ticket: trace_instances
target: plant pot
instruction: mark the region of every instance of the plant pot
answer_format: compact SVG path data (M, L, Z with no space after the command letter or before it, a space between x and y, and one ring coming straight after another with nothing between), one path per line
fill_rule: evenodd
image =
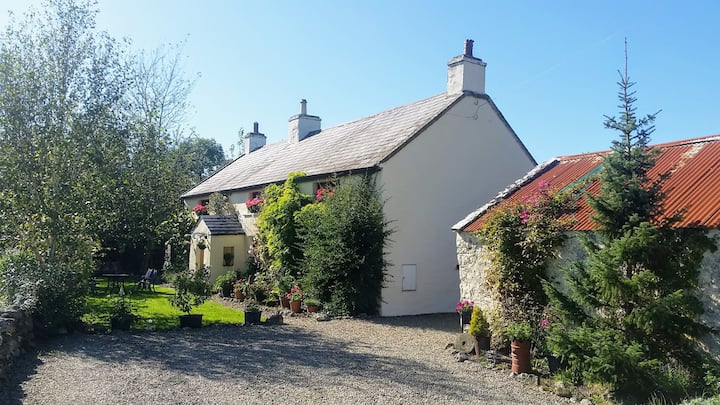
M472 311L464 311L460 313L460 320L462 325L469 324L470 324L472 313Z
M245 311L244 314L245 319L245 323L246 325L251 324L256 325L260 324L261 312L262 311Z
M487 336L478 336L480 337L475 337L475 351L476 355L480 355L480 351L486 351L490 349L490 338Z
M566 365L562 362L560 358L554 355L550 354L549 354L545 357L547 358L548 366L549 370L551 374L555 374L558 371L564 369Z
M233 291L233 287L231 285L227 285L222 287L222 293L223 297L231 297Z
M318 310L318 306L316 305L307 305L307 312L310 313L316 313Z
M111 329L114 330L121 330L128 331L131 329L131 325L133 320L132 318L126 318L111 318L110 321Z
M511 371L515 373L530 373L530 341L522 342L513 340L511 343Z
M301 301L290 301L290 309L292 313L300 313L301 311Z
M234 297L239 301L244 301L246 297L245 298L245 294L242 291L236 290L234 292Z
M280 303L283 309L284 308L289 309L290 307L290 302L288 298L286 297L280 296Z
M186 327L195 328L200 328L202 325L202 320L203 314L187 314L179 316L180 322L180 327L182 328Z

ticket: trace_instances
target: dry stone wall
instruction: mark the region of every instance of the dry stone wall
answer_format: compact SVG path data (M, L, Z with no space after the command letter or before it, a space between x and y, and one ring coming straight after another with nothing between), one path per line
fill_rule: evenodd
M0 378L4 378L14 358L16 358L24 347L32 342L33 336L33 322L29 315L14 306L9 308L0 309Z
M476 236L463 232L458 232L456 238L457 251L459 267L461 299L468 299L473 300L485 310L491 310L495 305L485 279L485 274L490 265L489 252ZM704 306L704 313L700 316L699 321L712 329L701 342L706 350L712 353L720 360L720 247L714 252L706 252L699 274L697 294ZM562 290L566 290L559 270L578 260L586 259L586 254L576 233L572 233L550 264L548 278ZM714 230L709 233L720 243L720 231Z

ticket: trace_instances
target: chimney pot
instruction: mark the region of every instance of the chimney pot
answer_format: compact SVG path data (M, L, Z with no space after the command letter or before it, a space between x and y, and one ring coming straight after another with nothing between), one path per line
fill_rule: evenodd
M253 133L258 133L259 131L259 124L258 122L254 122L253 125Z
M301 105L301 109L300 114L303 115L307 115L307 102L305 99L301 99L300 103Z
M464 46L464 55L472 57L473 55L473 47L474 41L471 39L466 39Z

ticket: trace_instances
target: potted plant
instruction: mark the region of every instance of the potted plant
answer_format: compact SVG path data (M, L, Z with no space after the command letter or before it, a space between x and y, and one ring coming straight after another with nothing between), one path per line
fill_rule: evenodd
M460 300L456 306L456 312L460 314L460 320L461 332L464 325L470 323L472 312L474 305L474 301L470 300Z
M478 356L481 350L490 350L490 335L489 324L485 313L478 305L473 308L471 319L469 326L469 332L474 338L475 351Z
M122 290L121 290L119 295L114 304L111 314L110 320L111 330L130 330L135 317L135 316L132 312L132 307L129 302L125 300L125 296Z
M255 214L260 212L262 207L263 200L258 197L253 197L255 198L248 199L245 203L247 208L249 212Z
M245 305L244 316L246 325L251 324L260 324L261 314L260 308L255 301L250 301Z
M200 203L198 203L194 208L193 206L193 211L196 215L200 216L201 215L207 215L208 213L208 206Z
M304 293L300 288L299 285L296 285L291 288L289 292L286 293L286 297L290 300L290 308L292 313L297 313L301 312L301 304Z
M195 270L191 269L177 273L172 278L172 283L175 293L169 300L171 304L181 310L186 315L180 315L180 326L197 328L201 327L202 318L202 314L190 314L192 308L200 305L208 299L211 294L211 289L208 280L209 272L205 266Z
M530 341L532 337L532 328L527 322L521 321L519 322L510 322L506 328L506 333L511 341L511 370L515 373L526 373L530 371Z
M272 292L276 292L280 299L280 305L284 308L290 309L289 299L286 294L292 287L294 283L293 277L289 275L285 275L278 279L274 288Z
M313 313L317 312L320 305L320 301L314 298L309 297L304 300L306 308L308 313Z
M223 297L230 297L233 292L233 287L235 275L234 271L229 271L222 275L217 278L213 288L214 291L220 292Z
M246 297L247 288L247 284L244 279L241 278L233 282L233 289L234 297L239 301L244 301Z
M202 250L206 249L207 245L205 239L202 239L197 242L197 247Z
M234 254L229 252L223 254L223 265L226 266L233 266L233 264Z

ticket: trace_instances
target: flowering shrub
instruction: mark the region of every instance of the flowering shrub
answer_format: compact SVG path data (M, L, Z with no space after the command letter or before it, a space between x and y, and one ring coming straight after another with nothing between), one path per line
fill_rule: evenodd
M304 294L304 292L300 289L299 285L296 285L292 287L290 291L286 293L286 297L291 301L301 301Z
M317 190L316 195L316 201L321 202L326 198L332 195L334 192L333 190L321 188Z
M263 200L262 199L258 197L253 197L255 198L248 199L245 203L246 206L249 212L254 213L259 213L262 207Z
M547 297L543 289L543 283L546 279L546 265L556 250L566 239L565 231L569 230L574 220L570 214L574 211L577 192L581 185L564 193L553 193L549 182L539 181L536 189L519 204L498 207L492 213L480 234L490 253L492 265L487 272L487 280L493 293L493 297L499 304L499 316L506 321L511 321L537 325L541 320L540 316L547 302Z
M474 307L474 301L470 300L462 300L457 303L456 308L456 312L460 313L472 311Z
M208 214L207 205L203 205L199 203L193 208L193 212L198 215L206 215Z

